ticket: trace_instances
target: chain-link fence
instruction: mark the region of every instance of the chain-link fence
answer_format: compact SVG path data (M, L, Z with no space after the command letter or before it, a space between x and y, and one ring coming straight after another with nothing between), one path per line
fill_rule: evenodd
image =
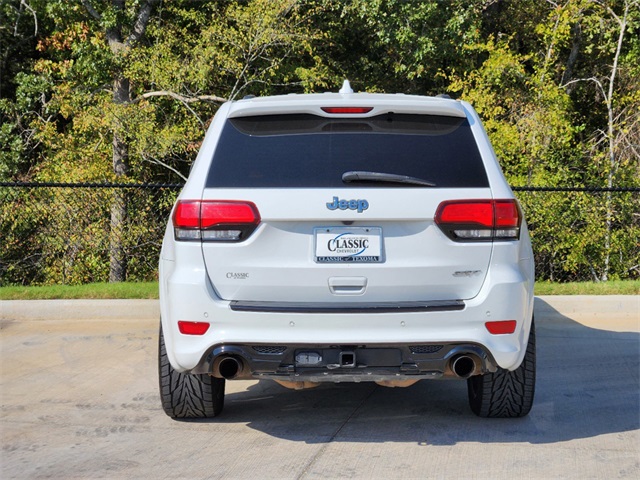
M5 184L0 184L0 285L16 284L25 285L58 284L75 284L124 280L137 281L156 279L159 253L163 235L172 206L182 185L57 184Z
M522 205L531 235L536 263L536 279L564 282L575 281L600 281L612 279L640 279L640 188L547 188L521 187L514 189L516 196Z
M159 251L167 219L182 185L52 184L2 183L0 187L0 285L74 284L125 280L132 281L156 279ZM538 280L575 281L620 278L640 278L640 189L602 189L514 188L525 212L533 240Z

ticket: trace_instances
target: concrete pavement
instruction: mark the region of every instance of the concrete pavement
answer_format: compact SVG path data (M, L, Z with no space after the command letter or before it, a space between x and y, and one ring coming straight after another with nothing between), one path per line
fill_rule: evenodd
M157 349L158 311L157 301L70 301L0 302L0 478L281 478L290 479L337 478L420 478L539 479L640 478L640 296L614 297L545 297L536 299L536 320L538 332L538 379L535 405L528 418L512 420L491 420L475 418L467 406L465 382L453 381L424 381L406 389L389 389L370 384L323 385L311 390L289 391L271 381L228 381L225 412L211 421L173 421L162 413L157 392Z

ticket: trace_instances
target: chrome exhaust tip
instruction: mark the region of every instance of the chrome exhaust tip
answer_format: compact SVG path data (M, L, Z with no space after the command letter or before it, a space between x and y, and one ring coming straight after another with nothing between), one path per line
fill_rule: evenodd
M462 354L455 357L451 360L451 369L457 377L465 379L470 377L476 373L476 362L473 356L467 355Z
M243 369L243 362L239 358L231 356L226 356L220 358L216 363L216 368L213 370L218 374L216 376L229 380L235 379Z

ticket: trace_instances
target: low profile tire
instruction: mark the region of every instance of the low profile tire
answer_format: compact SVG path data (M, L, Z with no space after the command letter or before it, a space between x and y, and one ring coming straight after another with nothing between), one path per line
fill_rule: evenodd
M523 362L515 371L510 371L499 368L497 372L467 378L469 402L472 411L480 417L493 418L513 418L527 416L533 404L535 390L536 370L535 326L532 320L531 329L526 352Z
M181 373L174 370L169 361L166 351L162 327L160 325L159 344L159 384L162 406L166 414L172 418L190 419L215 417L223 410L224 402L225 380L212 377L208 375L200 375Z

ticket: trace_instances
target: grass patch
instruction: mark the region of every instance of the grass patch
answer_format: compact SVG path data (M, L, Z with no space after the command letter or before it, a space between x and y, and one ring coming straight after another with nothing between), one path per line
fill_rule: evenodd
M0 287L0 300L70 299L158 299L158 282L124 282L122 283L100 283L71 286L64 285L42 286L16 286ZM640 280L626 280L628 281L590 282L558 283L544 282L536 282L535 289L535 295L640 295Z
M121 283L98 283L83 285L21 286L0 287L0 300L25 300L48 299L158 299L158 282L123 282Z
M614 280L606 282L577 282L563 283L541 282L536 282L535 287L535 294L538 295L636 295L640 294L640 280Z

